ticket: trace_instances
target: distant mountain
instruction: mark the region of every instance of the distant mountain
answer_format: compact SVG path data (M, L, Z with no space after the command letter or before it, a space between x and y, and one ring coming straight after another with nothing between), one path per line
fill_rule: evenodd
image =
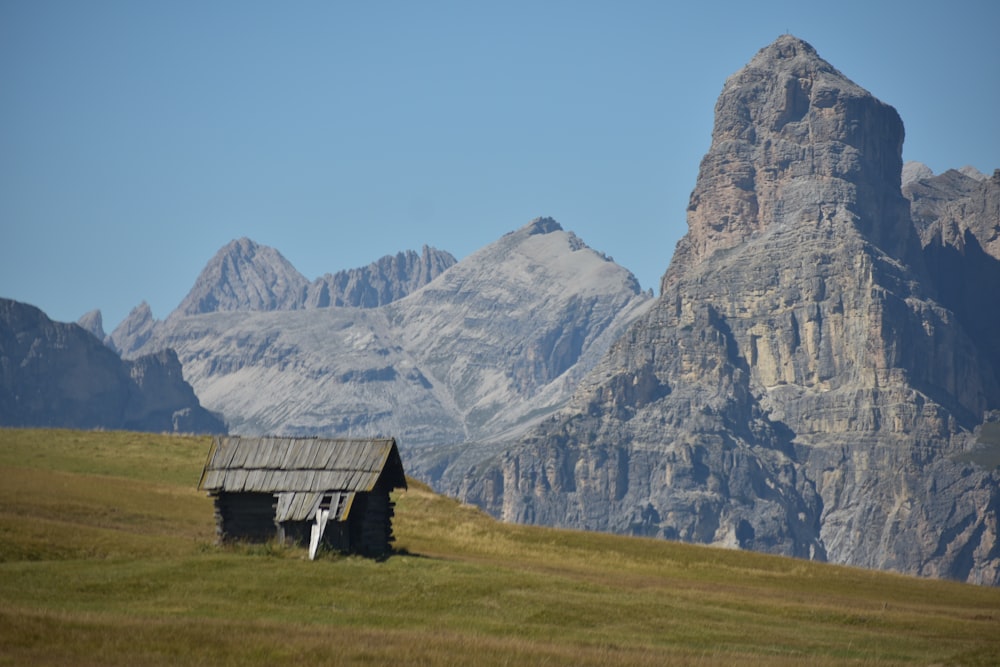
M145 345L155 333L160 323L154 319L151 308L144 300L140 305L134 308L127 316L104 341L110 347L123 357L128 358L136 355L137 351Z
M963 239L967 232L973 236L982 249L995 259L1000 259L1000 170L996 170L992 177L970 175L962 170L949 170L938 176L932 175L912 180L903 187L903 193L911 202L912 219L924 246L935 243L960 247L965 244Z
M82 316L76 323L93 335L99 340L104 341L107 336L103 328L103 320L101 310L92 310Z
M191 290L169 318L218 312L266 312L346 306L369 308L381 306L401 298L425 285L456 262L449 253L425 246L420 254L410 251L385 256L365 267L325 275L310 283L276 249L242 238L231 242L218 251L201 272ZM149 306L144 301L126 317L105 340L115 350L125 357L134 356L144 349L163 323L155 319ZM94 311L85 316L87 324L100 317L100 311Z
M966 165L966 166L959 168L958 171L963 174L978 181L985 181L990 177L981 172L975 167L971 165Z
M194 286L175 312L181 316L228 311L268 311L337 306L377 307L399 299L428 283L457 261L448 253L424 246L421 254L409 251L388 255L365 267L326 274L311 284L275 249L257 244L249 239L243 238L230 243L219 251L200 274Z
M158 432L188 432L225 433L225 425L201 406L191 387L183 380L180 364L173 350L165 350L130 361L123 361L97 338L78 325L55 322L34 306L0 298L0 424L7 426L50 426L55 427L121 429Z
M903 187L903 194L910 200L912 218L922 243L925 261L939 301L952 311L988 362L995 377L1000 378L1000 245L1000 169L990 178L965 170L948 170L940 175L915 180Z
M246 237L231 242L217 252L200 274L191 290L178 307L176 313L183 315L230 311L257 311L290 310L301 307L309 282L276 249L259 245Z
M1000 584L1000 472L995 466L1000 444L994 436L1000 398L996 361L998 304L991 236L999 223L993 181L982 182L952 173L929 185L918 174L910 186L912 207L925 242L939 247L928 255L911 217L911 204L901 193L903 125L896 111L853 83L799 39L785 34L727 80L716 106L714 132L688 208L688 227L662 280L662 296L622 336L579 387L571 403L479 465L444 469L437 486L508 521L549 524L669 538L989 584Z
M306 294L303 308L320 308L346 306L374 308L396 301L421 288L456 263L456 259L449 253L425 246L420 254L410 250L392 255L388 255L365 267L324 275L310 285Z
M551 219L541 218L485 247L406 296L376 308L332 307L265 312L237 311L170 315L138 352L176 348L189 380L206 406L224 415L232 431L246 434L347 435L390 434L399 438L406 451L408 470L442 465L456 456L490 451L490 443L508 431L522 430L564 403L580 378L596 363L623 328L652 302L631 273L591 249ZM399 259L411 277L419 265L424 277L439 271L442 259L427 248L417 263L415 255Z
M920 162L914 161L910 161L903 164L901 175L901 182L904 187L908 184L915 181L930 178L934 176L933 171L926 165Z

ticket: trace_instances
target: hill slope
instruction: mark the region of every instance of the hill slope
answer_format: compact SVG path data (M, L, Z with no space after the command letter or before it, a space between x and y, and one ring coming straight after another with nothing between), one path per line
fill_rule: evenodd
M309 562L304 551L272 545L214 548L212 502L195 490L209 439L114 432L0 430L0 597L0 664L157 665L190 664L259 665L302 663L461 665L475 655L477 664L628 665L697 664L987 664L1000 653L1000 590L872 572L771 556L643 539L503 524L415 483L398 497L396 531L402 552L383 562L333 556Z

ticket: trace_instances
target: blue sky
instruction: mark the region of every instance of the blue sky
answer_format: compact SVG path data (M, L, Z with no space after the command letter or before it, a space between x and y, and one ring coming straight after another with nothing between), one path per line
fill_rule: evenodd
M611 255L654 291L685 228L685 211L701 157L709 146L714 104L726 78L782 33L789 32L811 43L826 60L899 111L907 128L904 159L925 161L936 173L970 164L988 174L1000 166L1000 3L990 0L939 2L688 2L517 2L187 2L0 0L0 295L35 304L56 320L71 321L98 307L109 332L143 299L161 319L178 305L207 261L228 241L245 236L280 250L307 278L367 264L385 254L432 244L461 258L539 215L551 215L593 247Z

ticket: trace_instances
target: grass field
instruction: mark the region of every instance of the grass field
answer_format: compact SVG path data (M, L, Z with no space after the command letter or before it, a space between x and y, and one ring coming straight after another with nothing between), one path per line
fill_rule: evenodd
M1000 664L1000 590L659 541L501 524L474 509L437 495L416 482L397 498L396 530L399 553L382 562L330 554L310 563L304 550L275 544L215 547L212 502L195 488L208 450L209 439L127 433L0 429L0 665L274 665L278 664L463 665L866 664Z

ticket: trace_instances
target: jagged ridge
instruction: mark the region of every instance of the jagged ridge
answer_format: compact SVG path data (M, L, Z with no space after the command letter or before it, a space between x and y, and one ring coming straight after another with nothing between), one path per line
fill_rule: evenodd
M547 218L541 218L483 248L407 296L377 308L319 308L274 312L236 311L170 316L139 351L174 347L185 365L185 374L207 406L225 415L234 432L306 434L393 434L403 443L410 468L427 470L442 465L439 448L474 441L484 445L508 430L522 430L565 402L581 376L596 363L623 327L652 301L632 275ZM433 274L434 253L428 250L421 259ZM434 446L433 462L419 460L429 446ZM476 449L464 446L445 455L445 459Z

